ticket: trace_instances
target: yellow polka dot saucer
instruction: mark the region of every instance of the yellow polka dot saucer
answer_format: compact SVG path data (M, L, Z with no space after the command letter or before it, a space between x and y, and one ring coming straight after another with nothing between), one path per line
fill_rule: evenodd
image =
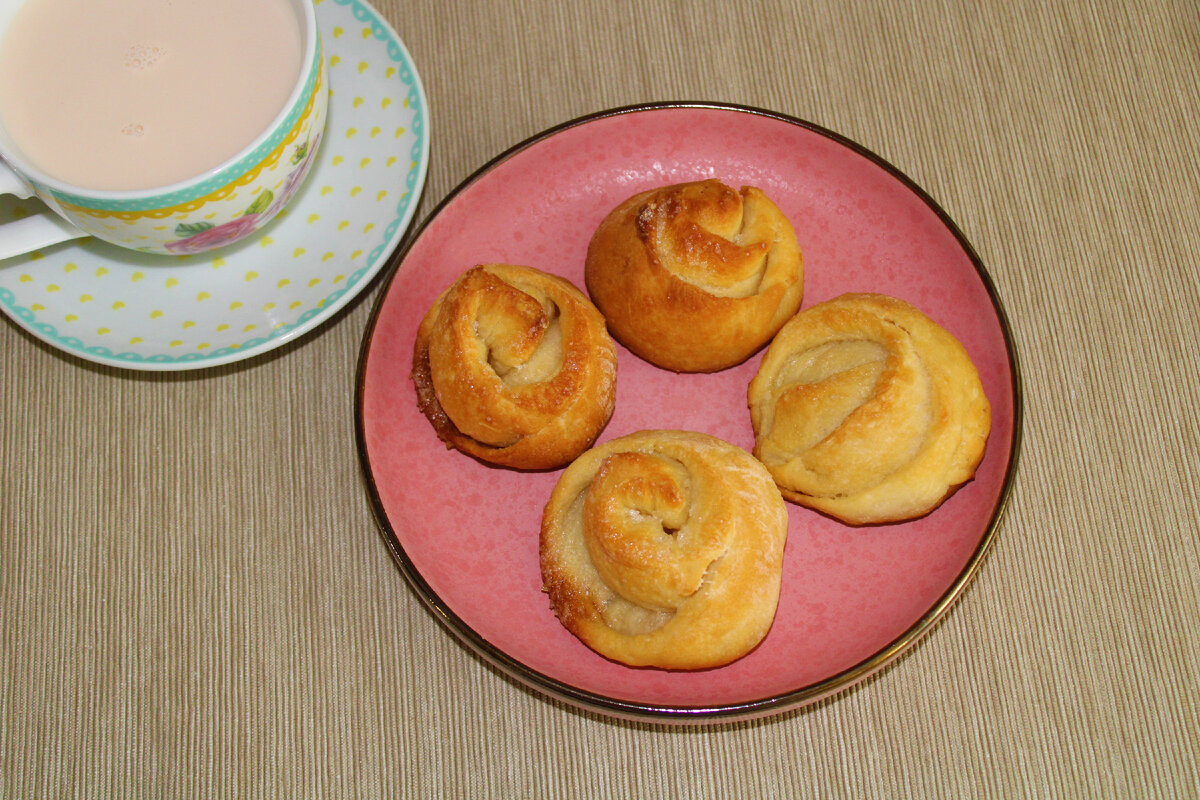
M412 220L426 176L429 151L429 109L418 74L400 38L371 6L361 0L315 0L330 90L324 140L304 157L315 158L306 179L289 205L256 234L228 248L169 256L141 254L94 239L71 242L0 261L0 309L35 336L64 351L90 361L143 370L183 370L210 367L262 354L316 327L360 293L384 265ZM0 197L0 223L36 212L37 201Z

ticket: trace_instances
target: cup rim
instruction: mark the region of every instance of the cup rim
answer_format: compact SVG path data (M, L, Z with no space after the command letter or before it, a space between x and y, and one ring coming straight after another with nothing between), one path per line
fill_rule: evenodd
M108 190L92 189L67 182L48 174L24 158L0 128L0 159L23 179L46 189L55 194L75 198L83 198L100 203L118 203L142 200L162 195L186 194L193 187L209 181L247 157L273 135L289 116L292 110L305 96L314 70L319 71L321 64L314 64L314 58L319 55L320 39L313 0L288 0L300 12L304 45L300 60L300 67L291 91L278 112L256 137L232 155L206 171L176 182L135 190Z

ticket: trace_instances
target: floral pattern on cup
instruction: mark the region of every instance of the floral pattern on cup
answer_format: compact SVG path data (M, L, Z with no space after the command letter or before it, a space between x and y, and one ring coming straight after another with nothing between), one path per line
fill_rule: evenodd
M273 218L292 197L308 173L320 144L321 136L319 131L313 141L296 146L289 161L297 167L289 173L278 195L268 189L262 191L242 214L226 223L215 225L211 222L183 223L176 226L175 233L179 238L166 242L164 246L168 252L175 254L189 254L203 252L244 238L258 228L260 224Z

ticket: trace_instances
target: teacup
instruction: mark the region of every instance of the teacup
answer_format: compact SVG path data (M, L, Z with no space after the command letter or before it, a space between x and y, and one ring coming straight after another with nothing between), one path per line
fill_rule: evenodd
M326 70L312 0L288 0L299 22L302 39L299 76L281 111L252 142L217 166L186 179L149 189L112 191L87 188L62 181L31 162L15 145L0 117L0 193L39 198L46 207L26 217L0 225L0 259L84 236L93 236L119 246L146 253L179 254L198 253L242 241L266 225L292 199L313 164L325 126L328 97ZM23 0L0 0L0 38L7 29Z

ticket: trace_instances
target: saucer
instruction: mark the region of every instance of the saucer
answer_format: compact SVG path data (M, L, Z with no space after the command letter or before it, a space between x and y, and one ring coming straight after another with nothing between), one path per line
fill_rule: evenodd
M413 219L427 171L429 150L429 111L421 81L408 51L388 23L364 0L315 0L331 89L327 125L311 174L290 206L254 237L230 248L181 257L141 254L88 238L0 261L0 306L17 324L56 348L89 361L132 369L162 371L206 368L263 354L317 327L360 293L387 261ZM0 223L34 212L39 201L0 197Z

